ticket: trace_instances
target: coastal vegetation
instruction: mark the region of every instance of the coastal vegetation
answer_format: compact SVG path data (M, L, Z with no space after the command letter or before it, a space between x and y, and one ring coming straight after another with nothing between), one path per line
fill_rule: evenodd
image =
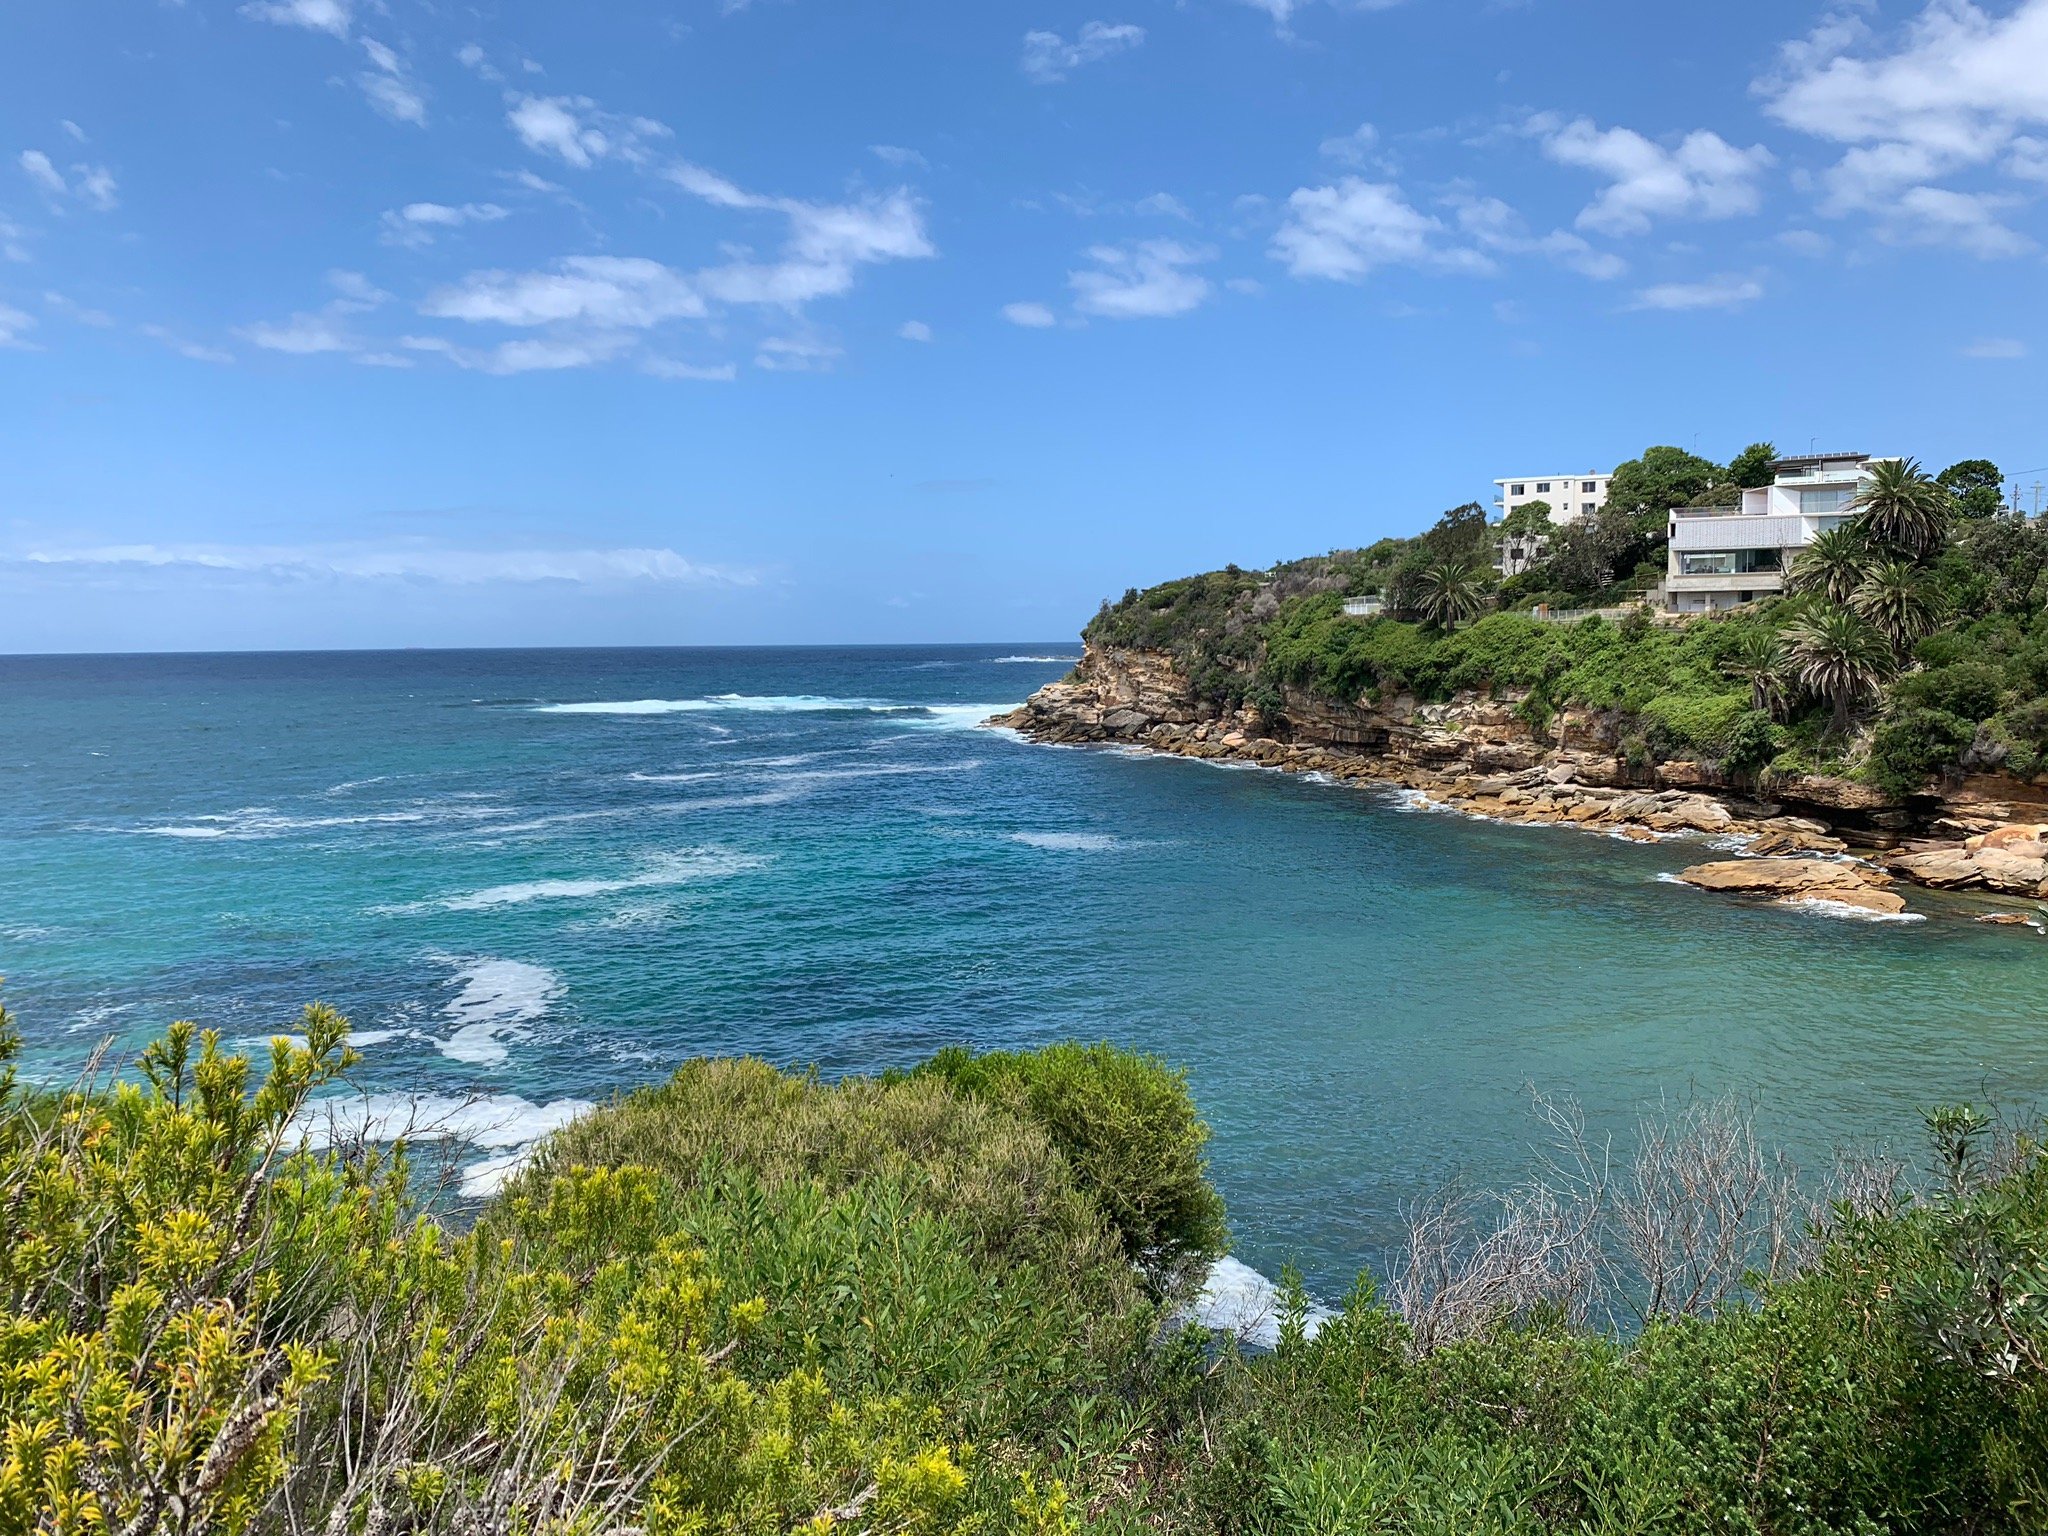
M1331 1316L1286 1283L1276 1349L1247 1352L1179 1310L1225 1234L1200 1158L1205 1131L1180 1075L1159 1061L1098 1045L984 1056L953 1050L912 1071L830 1082L748 1061L700 1061L561 1130L495 1197L457 1204L402 1149L317 1141L308 1108L346 1103L347 1025L316 1007L261 1071L182 1023L129 1066L52 1094L0 1077L0 1532L1138 1532L2025 1532L2048 1528L2048 1168L2037 1143L1964 1108L1933 1111L1924 1173L1869 1159L1818 1188L1760 1147L1739 1110L1706 1104L1652 1124L1616 1154L1559 1105L1545 1108L1561 1149L1538 1179L1501 1196L1424 1198L1385 1290L1366 1275Z
M1490 553L1507 525L1490 527L1477 503L1452 509L1421 535L1248 572L1237 567L1163 584L1104 605L1084 633L1093 644L1167 651L1199 697L1223 709L1249 704L1277 718L1289 688L1333 704L1376 703L1405 694L1427 704L1470 693L1511 698L1541 733L1565 710L1594 711L1616 748L1638 764L1688 757L1744 782L1818 771L1859 778L1895 798L1928 791L1945 772L2001 770L2031 779L2048 767L2048 530L2001 514L1996 465L1968 460L1932 477L1911 460L1881 462L1842 526L1819 536L1787 574L1786 593L1728 614L1681 621L1625 609L1662 574L1667 516L1675 506L1724 501L1769 478L1773 447L1759 442L1724 466L1672 447L1656 447L1617 469L1600 512L1553 531L1549 558L1535 569L1496 583ZM1373 596L1384 608L1371 618L1346 615L1345 599ZM1550 612L1605 606L1611 611L1560 624Z

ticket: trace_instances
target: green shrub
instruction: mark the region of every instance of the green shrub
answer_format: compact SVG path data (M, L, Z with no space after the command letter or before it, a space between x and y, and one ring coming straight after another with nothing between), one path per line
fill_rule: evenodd
M1872 782L1889 794L1900 797L1923 790L1931 777L1954 765L1976 736L1972 722L1940 710L1911 706L1882 721L1874 734L1867 770Z
M1157 1293L1171 1294L1223 1252L1226 1238L1222 1202L1208 1182L1201 1153L1209 1132L1194 1109L1184 1074L1153 1057L1102 1045L1059 1044L1029 1053L999 1052L976 1055L958 1047L940 1051L917 1075L942 1080L978 1100L1009 1108L1043 1127L1072 1166L1076 1178L1120 1236L1126 1253L1147 1275Z

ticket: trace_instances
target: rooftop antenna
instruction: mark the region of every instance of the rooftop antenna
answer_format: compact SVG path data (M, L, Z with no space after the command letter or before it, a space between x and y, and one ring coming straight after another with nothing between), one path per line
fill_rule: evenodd
M1809 457L1814 456L1817 440L1817 435L1810 437L1809 444Z

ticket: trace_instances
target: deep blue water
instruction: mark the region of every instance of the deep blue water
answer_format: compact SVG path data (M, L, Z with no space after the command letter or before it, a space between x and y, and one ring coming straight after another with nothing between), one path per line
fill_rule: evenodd
M1922 924L1872 924L1743 905L1659 880L1702 852L1410 812L1394 796L1176 760L1032 746L974 724L1065 671L1072 643L952 648L388 653L0 659L0 968L36 1074L62 1077L106 1034L132 1048L176 1016L258 1042L316 997L341 1007L364 1033L364 1088L488 1099L498 1151L568 1104L653 1079L690 1054L744 1052L833 1071L908 1063L949 1042L1008 1047L1074 1036L1139 1044L1186 1066L1216 1134L1212 1156L1244 1259L1269 1271L1291 1258L1328 1294L1383 1254L1407 1201L1452 1176L1503 1184L1526 1170L1538 1136L1528 1090L1575 1095L1603 1127L1690 1091L1755 1095L1766 1128L1813 1162L1844 1141L1910 1138L1918 1106L1959 1097L2048 1098L2048 948L2038 936L1941 914Z

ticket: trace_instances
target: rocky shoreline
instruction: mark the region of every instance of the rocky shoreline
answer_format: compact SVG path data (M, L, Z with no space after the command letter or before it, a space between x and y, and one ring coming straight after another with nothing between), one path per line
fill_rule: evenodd
M1072 674L1037 691L1021 708L988 722L1047 744L1105 744L1318 775L1339 783L1406 790L1430 806L1505 823L1563 825L1646 843L1684 836L1709 837L1740 857L1698 865L1679 875L1690 884L1794 904L1822 903L1870 916L1898 917L1908 905L1895 888L1901 882L2025 905L1981 914L1984 920L2039 925L2046 913L2030 903L2048 898L2048 813L2029 786L1979 783L1924 807L1904 808L1859 782L1815 776L1775 782L1766 801L1744 793L1699 763L1632 764L1618 748L1616 720L1597 711L1566 711L1537 736L1513 700L1466 696L1434 706L1408 698L1340 705L1289 690L1276 711L1222 710L1198 698L1167 653L1090 646Z

